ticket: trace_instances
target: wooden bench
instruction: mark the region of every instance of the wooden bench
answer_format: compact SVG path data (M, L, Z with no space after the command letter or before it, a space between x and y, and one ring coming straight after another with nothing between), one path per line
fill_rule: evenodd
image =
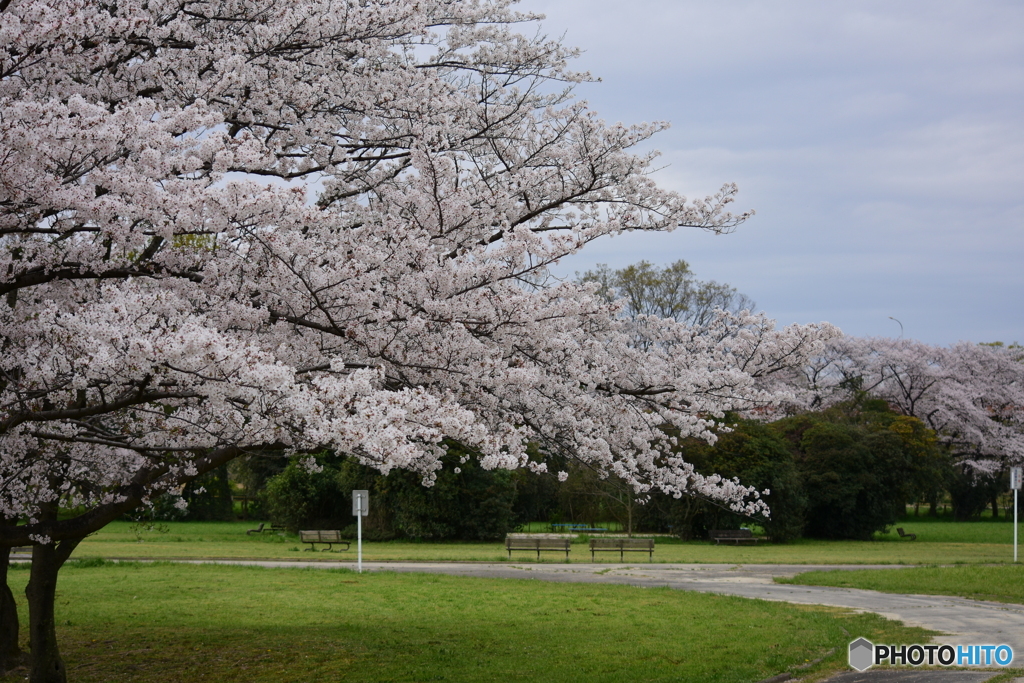
M344 544L345 547L340 550L348 550L352 542L341 539L341 532L338 530L300 530L299 534L301 542L311 544L310 550L314 550L317 543L327 544L328 548L322 550L330 551L334 544Z
M755 545L760 539L754 538L750 529L739 529L737 530L713 530L709 531L709 537L718 544L749 545Z
M264 530L266 523L260 523L257 529L250 529L246 531L247 535L257 534L261 534Z
M916 534L910 533L905 533L904 528L897 528L897 531L900 538L908 538L913 541L916 540Z
M592 562L594 560L596 552L605 551L620 551L620 561L624 560L624 552L649 552L649 561L653 560L654 539L649 539L611 538L603 539L591 539L589 543L589 548L592 555Z
M567 560L569 555L571 540L566 538L533 537L527 536L508 536L505 543L510 559L512 551L536 551L538 560L540 560L540 551L554 551L565 552Z

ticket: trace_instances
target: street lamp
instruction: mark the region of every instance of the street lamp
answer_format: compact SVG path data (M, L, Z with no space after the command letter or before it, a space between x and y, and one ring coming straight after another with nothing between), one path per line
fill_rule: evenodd
M893 320L899 324L901 329L900 337L901 339L904 333L902 323L897 319L889 315L889 319Z

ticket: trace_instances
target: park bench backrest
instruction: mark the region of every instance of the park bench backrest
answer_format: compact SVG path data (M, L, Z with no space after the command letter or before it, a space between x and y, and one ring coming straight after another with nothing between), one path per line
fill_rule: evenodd
M654 539L590 539L590 549L641 549L646 550L653 549L654 545Z
M339 542L342 540L340 530L300 530L300 540L305 543L312 542L322 542L326 543Z
M525 537L506 537L506 548L514 550L521 549L548 549L567 550L571 543L570 539L547 538Z

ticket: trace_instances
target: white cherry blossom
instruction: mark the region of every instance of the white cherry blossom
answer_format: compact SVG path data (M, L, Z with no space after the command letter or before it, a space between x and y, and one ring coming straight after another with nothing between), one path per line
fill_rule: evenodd
M989 471L1024 461L1024 356L1019 348L961 342L945 348L905 339L841 337L832 340L824 351L798 373L788 370L786 380L793 383L794 395L802 398L805 406L824 405L850 397L850 391L863 391L874 397L884 399L898 412L921 419L947 444L958 460L982 471Z

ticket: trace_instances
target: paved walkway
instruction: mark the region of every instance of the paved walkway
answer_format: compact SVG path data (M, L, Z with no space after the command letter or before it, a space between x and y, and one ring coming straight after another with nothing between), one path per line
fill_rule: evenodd
M981 683L999 675L999 672L980 672L932 670L928 671L886 670L870 670L863 672L852 671L829 678L825 683ZM1016 679L1013 683L1022 679Z
M576 563L568 564L529 563L515 564L420 562L364 562L364 570L432 573L489 578L509 578L580 583L611 583L650 587L663 586L679 589L805 604L828 605L875 613L910 625L923 627L946 634L934 638L935 642L953 644L1007 644L1013 648L1017 667L1024 663L1024 606L940 596L889 594L866 590L778 584L772 580L776 577L788 577L811 570L884 568L899 570L891 565L737 565ZM353 568L353 561L239 561L230 563L288 567Z

